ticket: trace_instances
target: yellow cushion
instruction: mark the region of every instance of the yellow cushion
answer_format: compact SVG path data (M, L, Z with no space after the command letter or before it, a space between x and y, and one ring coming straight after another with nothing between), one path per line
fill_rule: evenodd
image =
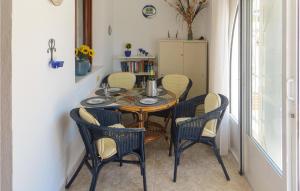
M216 109L221 106L221 99L219 95L214 93L210 93L206 96L204 106L205 113L211 112L212 111ZM205 129L212 135L216 136L217 131L216 133L217 120L212 120L206 123L208 124L205 125Z
M79 110L79 116L85 121L91 124L95 125L100 126L100 124L98 120L85 109L86 108L81 107Z
M169 74L171 75L166 75L162 80L162 84L164 88L165 89L174 93L178 99L182 94L183 94L187 87L189 83L189 78L183 75L175 74Z
M205 113L211 112L221 106L221 99L219 95L214 93L210 93L206 96L204 106ZM216 133L217 120L211 120L206 123L206 124L203 131L202 136L211 137L215 137L217 132ZM190 117L183 117L181 118L177 118L176 121L177 124L184 121L191 119Z
M102 159L106 159L116 154L117 152L116 144L114 140L110 138L101 138L103 139L99 139L96 144L99 155ZM100 125L99 121L84 108L80 108L79 110L79 114L81 118L87 122L92 124L95 125L100 126ZM114 125L108 127L115 128L126 128L121 124L116 124Z
M108 78L108 83L110 87L115 87L124 88L128 90L133 89L136 81L136 76L134 74L127 72L122 72L118 73L115 73L111 74Z
M97 141L97 147L99 155L102 159L106 159L116 154L117 153L117 149L116 144L114 140L110 138L103 138ZM116 124L114 125L108 127L115 128L126 128L121 124Z

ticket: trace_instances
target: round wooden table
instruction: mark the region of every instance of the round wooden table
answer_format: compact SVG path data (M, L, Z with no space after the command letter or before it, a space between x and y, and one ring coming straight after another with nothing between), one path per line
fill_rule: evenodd
M162 96L158 96L158 98L162 98L163 100L162 104L152 105L148 106L148 105L137 104L138 100L146 96L142 96L144 90L142 89L133 89L121 95L116 97L117 99L116 105L117 104L118 104L121 111L125 111L129 112L136 113L138 117L138 119L137 123L131 125L133 126L134 125L139 128L144 128L146 129L145 138L145 143L147 143L158 139L165 133L165 129L160 125L160 126L156 123L151 122L151 126L155 126L158 127L154 130L151 130L149 126L148 127L145 125L148 118L148 113L150 113L165 110L170 108L176 105L177 102L176 95L171 92L167 91L166 90L166 94Z

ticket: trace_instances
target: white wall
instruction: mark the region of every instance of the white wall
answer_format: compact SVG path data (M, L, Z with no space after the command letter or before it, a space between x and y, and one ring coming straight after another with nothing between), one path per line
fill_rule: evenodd
M136 54L136 50L140 48L144 48L153 55L158 55L158 50L159 40L163 39L167 39L169 30L171 35L174 39L177 30L179 34L179 39L187 39L187 28L181 19L177 16L177 12L162 0L114 0L114 8L113 12L114 14L113 23L114 39L113 48L115 56L124 55L124 47L127 42L133 43L133 54ZM209 7L201 11L200 13L195 21L193 26L194 38L198 38L202 35L209 40L210 28L210 9ZM142 10L144 6L150 4L154 5L157 9L157 13L156 17L149 19L144 18L142 14ZM120 70L120 64L116 61L113 68L116 70Z
M12 55L12 67L13 73L12 96L13 146L13 184L14 190L35 191L39 190L48 191L54 191L61 190L65 183L65 178L70 172L77 161L83 150L83 144L74 123L69 119L69 111L74 107L96 87L96 79L99 74L101 78L104 73L110 72L112 53L110 44L112 40L104 32L109 19L109 10L112 5L110 0L95 0L94 5L100 11L94 14L95 20L100 22L94 22L94 45L97 55L94 63L103 66L101 70L75 84L74 52L75 40L74 32L75 2L65 0L60 7L55 7L49 1L31 0L33 1L13 0ZM65 61L65 66L57 70L50 69L47 64L50 58L47 53L48 41L51 37L56 38L57 58Z

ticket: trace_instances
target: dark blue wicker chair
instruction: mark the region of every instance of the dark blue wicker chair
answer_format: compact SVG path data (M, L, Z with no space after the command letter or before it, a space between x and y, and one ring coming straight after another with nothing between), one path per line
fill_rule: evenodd
M221 166L227 180L229 181L230 179L221 157L217 146L215 141L215 137L208 137L202 135L204 128L207 123L212 120L217 120L216 127L216 133L219 128L227 107L228 105L228 100L224 95L219 94L221 101L221 105L216 109L210 112L195 117L196 113L197 106L204 104L207 95L202 95L180 103L174 108L174 114L172 119L171 138L172 140L170 146L169 155L172 156L172 147L174 144L174 152L175 156L174 171L173 181L176 182L177 174L177 168L180 162L180 157L183 151L184 151L192 146L197 143L202 143L211 146L217 159ZM189 117L191 118L182 122L176 123L176 119L181 118Z
M86 149L86 153L82 161L72 177L68 183L67 182L66 188L69 188L81 169L84 164L87 166L92 175L92 181L90 187L90 191L94 191L96 187L97 178L99 173L103 166L110 162L119 162L121 167L123 163L139 164L141 169L141 174L143 177L143 183L144 191L147 191L146 180L145 160L144 143L144 129L130 128L111 128L107 126L120 123L121 115L119 112L111 111L107 110L93 109L87 109L87 111L93 115L97 120L101 122L101 126L96 126L88 123L81 119L79 115L79 109L73 109L70 114L75 121L78 127ZM109 158L103 159L99 156L98 151L96 145L96 141L102 138L109 138L113 139L116 143L117 153ZM123 160L123 157L130 154L133 154L137 156L139 160L135 161Z

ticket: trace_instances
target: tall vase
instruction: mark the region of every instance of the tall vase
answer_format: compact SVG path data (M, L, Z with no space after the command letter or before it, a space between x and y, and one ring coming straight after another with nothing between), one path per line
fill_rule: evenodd
M193 33L192 28L192 24L188 24L188 40L193 40Z
M89 71L91 67L90 61L87 59L76 59L75 66L75 70L76 76L82 76L86 75Z

